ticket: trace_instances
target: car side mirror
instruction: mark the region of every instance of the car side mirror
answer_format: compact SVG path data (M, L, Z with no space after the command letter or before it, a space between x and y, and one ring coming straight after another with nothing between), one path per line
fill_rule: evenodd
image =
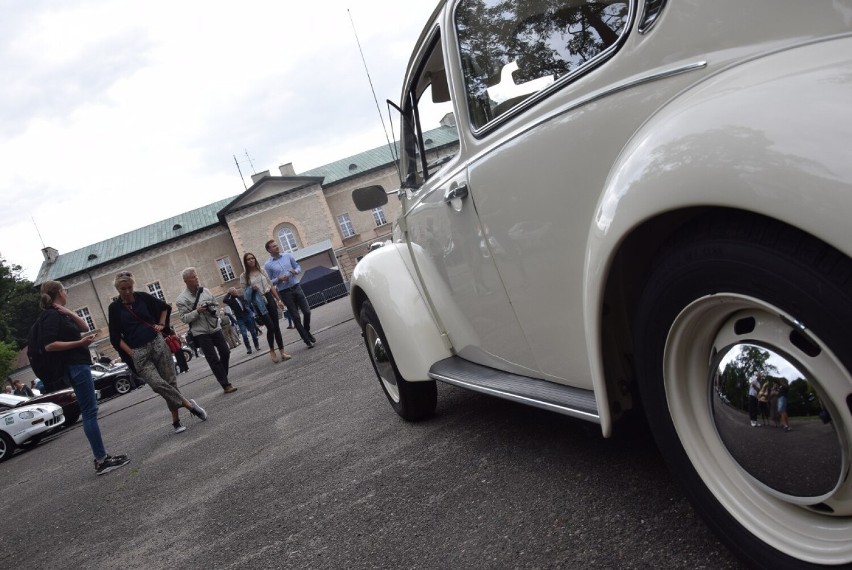
M368 211L383 206L388 203L387 193L382 186L375 185L355 189L352 193L352 199L356 207L360 211Z

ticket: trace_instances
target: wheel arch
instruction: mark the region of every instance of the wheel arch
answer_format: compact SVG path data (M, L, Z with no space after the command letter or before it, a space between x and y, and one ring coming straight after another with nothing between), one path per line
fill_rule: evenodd
M591 346L590 362L595 388L602 412L602 424L605 434L622 409L632 406L630 385L633 381L631 328L635 306L649 268L661 246L683 225L706 213L763 216L800 231L852 257L852 240L846 219L852 208L852 166L844 149L852 134L852 108L847 103L852 94L852 81L831 79L852 71L852 59L842 47L852 44L850 36L768 55L715 73L669 101L635 133L623 148L603 186L588 234L584 289L586 334ZM813 61L824 62L815 69Z
M639 300L654 263L664 246L683 228L699 218L714 215L724 218L748 218L769 220L800 232L811 238L838 249L836 244L832 244L801 227L745 209L713 207L694 207L668 211L644 220L626 233L610 253L606 274L600 285L600 295L596 321L599 326L594 338L598 345L596 349L597 369L601 375L600 385L604 390L605 402L601 402L610 412L614 422L625 411L637 407L636 372L634 366L633 330ZM848 257L850 252L840 251Z
M408 267L407 250L403 244L389 244L369 254L357 264L351 280L350 301L358 327L363 327L360 316L361 308L366 301L370 301L381 323L398 368L404 379L413 382L431 380L428 375L429 369L434 362L453 355L444 342L443 336L428 307L426 301Z

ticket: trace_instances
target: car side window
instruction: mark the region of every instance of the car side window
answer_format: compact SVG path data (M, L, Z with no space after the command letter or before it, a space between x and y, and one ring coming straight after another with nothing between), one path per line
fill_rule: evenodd
M440 40L437 34L430 43L430 47L407 88L403 102L401 131L402 187L416 189L446 162L447 157L433 150L450 141L458 141L458 135Z
M630 2L625 0L463 0L457 6L454 16L471 124L475 131L505 114L525 100L560 80L589 65L617 42L626 29L630 14Z

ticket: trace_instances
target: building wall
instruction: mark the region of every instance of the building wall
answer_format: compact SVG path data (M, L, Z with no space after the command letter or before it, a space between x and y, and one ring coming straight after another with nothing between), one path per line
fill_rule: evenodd
M227 228L222 227L208 230L135 255L118 263L101 267L88 273L63 280L63 284L68 290L68 308L75 311L87 308L95 326L96 340L92 349L114 358L115 354L108 342L108 306L117 295L114 285L115 274L124 269L134 274L135 290L149 292L148 284L158 282L167 302L173 305L174 300L185 288L182 278L182 270L191 266L196 267L201 285L208 288L216 296L223 296L229 287L239 283L237 279L225 281L216 263L217 259L227 258L230 262L236 277L238 277L240 265L236 250ZM186 328L174 314L171 323L181 334Z

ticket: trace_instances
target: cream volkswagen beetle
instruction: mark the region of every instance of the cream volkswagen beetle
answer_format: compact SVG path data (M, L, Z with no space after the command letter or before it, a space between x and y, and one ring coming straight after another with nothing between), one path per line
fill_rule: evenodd
M441 2L420 37L406 73L400 105L400 212L391 243L365 256L353 273L351 301L382 387L395 411L408 420L424 419L436 409L436 380L595 422L609 436L626 410L643 409L668 464L707 523L751 566L775 568L852 565L852 223L852 1L848 0L620 0L461 0ZM386 189L371 186L352 193L358 209L372 209L388 201ZM453 156L437 157L432 141L448 133L459 141Z

